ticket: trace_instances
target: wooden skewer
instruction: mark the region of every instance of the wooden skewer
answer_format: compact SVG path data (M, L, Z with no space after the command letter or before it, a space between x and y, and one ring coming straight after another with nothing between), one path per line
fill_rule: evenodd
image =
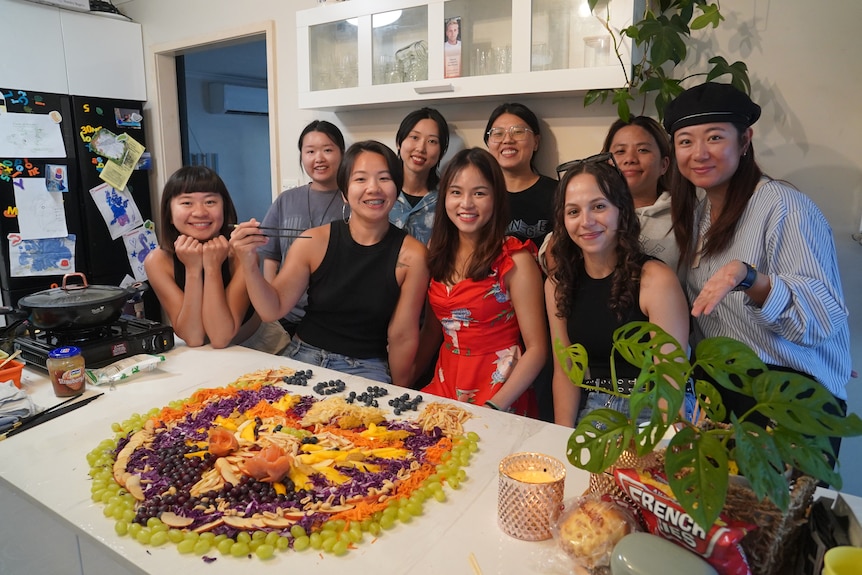
M14 353L10 355L0 363L0 368L1 370L4 366L17 357L22 353L22 349L17 349Z
M300 233L306 231L305 229L293 228L270 227L266 226L258 226L257 229L262 230L281 231L294 232L298 232ZM240 224L232 224L231 227L235 228L239 227Z

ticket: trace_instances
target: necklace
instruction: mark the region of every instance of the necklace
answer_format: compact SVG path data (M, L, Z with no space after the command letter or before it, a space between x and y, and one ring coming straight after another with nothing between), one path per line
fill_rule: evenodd
M325 219L328 212L333 203L335 198L339 192L336 190L320 217L320 220L316 225L312 216L312 212L310 200L311 196L311 189L310 184L307 188L307 198L308 216L310 224L310 228L318 227L323 224L323 220Z

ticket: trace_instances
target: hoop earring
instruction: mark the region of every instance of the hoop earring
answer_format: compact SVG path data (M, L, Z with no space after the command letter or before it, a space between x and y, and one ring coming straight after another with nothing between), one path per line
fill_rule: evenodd
M345 202L342 206L342 219L345 224L349 224L350 214L346 214L346 207L349 205Z

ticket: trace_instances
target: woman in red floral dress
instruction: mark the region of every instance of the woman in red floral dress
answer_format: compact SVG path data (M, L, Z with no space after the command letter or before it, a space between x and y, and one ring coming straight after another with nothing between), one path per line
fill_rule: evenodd
M428 296L431 310L423 327L422 348L427 358L440 345L433 380L422 391L496 409L535 416L536 404L530 385L544 364L547 348L547 325L543 314L542 279L535 257L535 246L504 235L509 221L504 176L495 159L486 151L475 148L461 151L451 160L442 176L434 226L429 245L429 269L432 277Z

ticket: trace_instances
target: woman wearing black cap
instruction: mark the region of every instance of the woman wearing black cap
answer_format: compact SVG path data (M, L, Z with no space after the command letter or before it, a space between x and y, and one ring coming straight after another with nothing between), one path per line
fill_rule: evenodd
M680 275L684 278L694 317L693 346L705 337L726 336L746 343L769 366L809 375L825 386L845 409L845 386L850 376L849 329L832 233L828 222L812 200L788 184L765 176L755 162L751 126L760 117L760 107L742 92L727 84L706 83L685 91L666 107L664 125L672 137L675 166L672 181L672 206L675 234L681 250ZM726 408L739 415L754 405L752 399L720 388ZM695 187L706 191L706 200L697 201Z

